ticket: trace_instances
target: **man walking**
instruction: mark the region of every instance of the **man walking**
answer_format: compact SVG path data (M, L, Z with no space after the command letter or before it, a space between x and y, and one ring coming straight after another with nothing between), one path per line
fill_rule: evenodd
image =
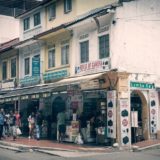
M41 129L43 121L43 117L41 111L38 111L36 117L36 136L37 140L39 140L41 135Z
M3 131L4 121L4 116L3 112L4 112L2 108L0 111L0 141L3 135Z

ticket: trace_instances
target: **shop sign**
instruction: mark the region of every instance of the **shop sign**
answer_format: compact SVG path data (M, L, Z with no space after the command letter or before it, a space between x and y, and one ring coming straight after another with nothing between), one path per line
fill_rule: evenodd
M91 61L86 63L83 63L78 66L75 67L75 74L91 73L95 73L104 71L109 70L109 59L107 58L103 58L105 59L100 59L95 61Z
M158 123L158 112L157 114L158 110L158 105L159 107L158 100L158 93L155 91L150 91L149 94L150 109L150 126L151 132L152 134L156 134L157 132L157 128L158 126L157 127Z
M127 99L120 99L120 104L119 102L120 106L120 114L121 114L120 118L121 124L120 122L121 126L121 142L122 146L130 145L130 124L129 126L130 122L129 105L129 100Z
M136 82L130 82L130 87L136 88L149 89L154 89L155 87L156 86L152 83L148 83Z
M27 77L20 79L20 82L21 86L27 86L40 83L40 77L38 76L27 76Z
M43 93L42 97L45 98L51 96L51 93Z
M38 57L33 57L32 60L32 76L40 76L40 58Z
M11 102L13 100L11 98L7 98L6 97L5 102Z
M131 111L131 127L133 127L137 128L138 126L138 111Z
M25 100L29 99L29 96L27 95L23 95L25 96L21 96L21 100Z
M110 91L108 91L107 94L107 116L108 114L107 119L107 136L110 138L116 138L116 91L114 90Z
M34 99L38 99L39 98L39 94L35 94L30 96L32 97L30 98Z
M18 99L18 97L13 97L12 99L13 101L17 101Z
M43 77L44 81L54 80L66 77L68 76L68 71L66 70L60 70L62 71L52 72L47 72L43 74Z
M0 99L0 103L4 103L4 99Z

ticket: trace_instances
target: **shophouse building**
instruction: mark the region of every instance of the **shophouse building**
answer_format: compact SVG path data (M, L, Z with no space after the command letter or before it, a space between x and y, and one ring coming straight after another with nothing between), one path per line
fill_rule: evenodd
M132 143L143 140L156 139L160 129L160 124L158 116L160 111L157 88L159 84L159 72L158 68L159 60L159 47L157 43L159 41L158 16L159 18L158 10L160 3L158 0L151 1L147 0L127 1L128 2L116 1L101 1L101 4L97 1L86 1L91 5L87 5L78 1L59 1L46 3L20 16L21 22L21 26L25 25L21 31L20 42L16 47L20 52L19 61L20 80L19 87L26 87L26 92L17 94L20 98L23 108L20 107L21 110L25 109L29 112L32 109L41 109L48 119L51 117L50 132L49 136L53 139L57 139L56 119L57 113L65 108L67 117L66 130L67 137L66 141L74 142L79 130L79 125L78 118L83 111L87 116L87 142L96 142L96 136L98 133L98 143L102 143L111 145L117 141L121 147L130 148ZM93 124L94 119L100 116L103 121L103 125L95 127ZM17 92L8 94L13 97ZM31 25L35 27L31 29L27 28ZM39 25L34 26L34 21ZM7 94L2 97L4 100ZM23 30L27 27L26 31Z

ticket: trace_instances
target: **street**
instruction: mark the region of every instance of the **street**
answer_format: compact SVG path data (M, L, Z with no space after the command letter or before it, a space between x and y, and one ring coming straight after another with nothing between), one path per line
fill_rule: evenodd
M17 152L9 150L4 149L0 149L0 160L37 160L62 160L66 159L73 160L71 159L80 160L129 160L160 160L160 149L148 150L141 152L126 152L108 153L103 153L100 155L88 156L69 158L71 157L65 158L67 157L61 157L54 155L44 154L37 152Z

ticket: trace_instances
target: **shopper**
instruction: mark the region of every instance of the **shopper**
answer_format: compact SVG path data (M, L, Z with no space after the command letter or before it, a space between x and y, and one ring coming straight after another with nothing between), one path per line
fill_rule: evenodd
M29 117L28 116L29 130L29 138L28 136L29 139L34 138L34 134L35 124L35 115L33 111Z
M4 110L2 108L0 111L0 141L3 135L3 131L4 123L4 113L3 115Z
M16 118L15 114L11 111L10 116L10 124L11 134L13 138L13 140L16 140L17 136L17 131L16 122Z
M43 118L41 111L38 111L36 115L36 139L39 140L40 140L42 130Z
M84 144L85 143L87 142L87 117L85 113L83 112L82 111L80 118L79 116L80 124L80 132L82 136Z
M58 140L59 142L63 142L65 135L66 130L66 126L65 122L66 118L64 111L60 112L59 112L57 116L57 121L58 135Z

